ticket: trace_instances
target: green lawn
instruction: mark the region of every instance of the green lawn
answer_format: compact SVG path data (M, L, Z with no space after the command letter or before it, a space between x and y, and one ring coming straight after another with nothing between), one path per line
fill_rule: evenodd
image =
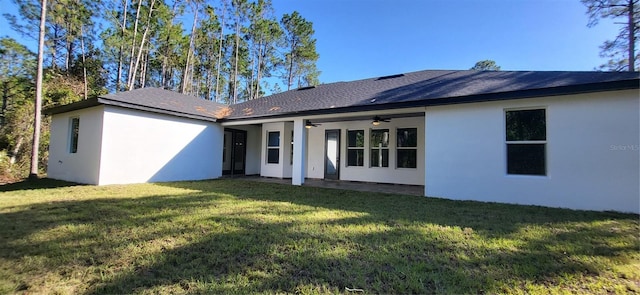
M132 293L344 293L348 287L362 289L366 293L620 293L640 293L640 228L638 215L553 209L539 207L453 201L432 198L357 192L231 180L95 187L74 185L45 179L34 183L22 183L0 186L0 293L52 293L75 294Z

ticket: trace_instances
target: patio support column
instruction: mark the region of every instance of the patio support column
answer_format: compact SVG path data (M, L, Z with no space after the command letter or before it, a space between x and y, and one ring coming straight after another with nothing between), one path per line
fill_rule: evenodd
M427 174L429 173L427 157L428 150L427 131L427 121L428 113L426 108L425 106L424 127L424 161L424 190L423 194L424 196L428 196L428 191Z
M306 171L306 137L307 130L305 127L305 120L301 118L294 119L293 136L293 162L292 181L292 185L301 185L304 183Z

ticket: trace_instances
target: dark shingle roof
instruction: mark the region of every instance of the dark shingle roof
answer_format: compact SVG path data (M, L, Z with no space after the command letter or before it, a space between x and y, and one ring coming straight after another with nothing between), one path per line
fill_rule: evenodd
M458 103L569 94L620 89L639 89L639 73L619 72L557 72L513 71L460 71L428 70L384 77L345 82L325 84L288 91L231 106L230 119L239 119L269 116L284 116L298 114L312 114L356 111Z
M228 106L210 101L201 99L196 97L158 88L143 88L134 90L101 96L96 99L83 101L67 105L60 106L45 110L46 114L56 114L98 105L103 104L159 113L210 121L216 121L216 119L224 117L229 109Z
M524 98L640 88L639 74L627 72L547 72L525 71L459 71L430 70L347 82L325 84L288 91L230 106L158 88L146 88L106 95L93 99L48 109L43 112L49 114L61 113L103 104L211 121L222 118L234 120L267 117L283 117L307 114L318 114L350 112L460 103Z

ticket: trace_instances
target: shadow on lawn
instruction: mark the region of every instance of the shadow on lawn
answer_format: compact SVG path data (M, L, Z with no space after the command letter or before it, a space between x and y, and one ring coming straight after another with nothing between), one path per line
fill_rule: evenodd
M553 284L556 277L565 274L598 274L602 267L595 262L584 262L572 258L581 255L614 257L625 251L637 251L638 242L629 247L610 246L606 241L617 236L606 227L561 232L525 240L514 249L496 249L488 247L476 252L468 250L479 239L499 239L515 235L525 226L577 222L637 220L636 215L590 212L471 202L461 202L394 195L364 193L239 181L209 181L162 184L197 191L186 195L103 199L33 204L0 215L0 259L17 261L26 256L49 258L44 270L66 278L80 267L94 273L118 271L102 280L95 274L82 292L90 294L113 293L135 293L170 286L178 286L180 292L231 293L266 292L297 292L312 289L322 292L342 292L345 287L358 287L374 293L499 293L501 284L511 284L508 278ZM360 216L317 222L318 231L307 231L294 222L272 222L255 218L272 210L294 215L327 209L357 212ZM195 213L198 209L225 207L228 200L253 201L269 201L254 208L201 216ZM346 236L322 232L322 228L339 228L380 224L386 230L354 233ZM32 237L40 232L71 225L80 226L72 234L47 240L38 240ZM131 245L145 244L157 240L162 246L150 253L132 254ZM472 229L462 238L448 237L451 227ZM304 212L288 211L286 204L304 205ZM436 224L436 230L425 232L415 228ZM180 218L193 213L199 220L184 222ZM176 246L161 243L173 239L187 241ZM137 255L129 262L120 256ZM116 265L126 261L131 265Z
M65 187L83 185L81 184L70 182L45 178L39 178L41 179L31 180L27 179L17 182L0 185L0 192L5 192L21 190L44 189Z

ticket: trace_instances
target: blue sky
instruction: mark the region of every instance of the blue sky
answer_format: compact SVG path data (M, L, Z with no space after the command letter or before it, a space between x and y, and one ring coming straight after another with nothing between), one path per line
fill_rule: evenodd
M611 21L603 21L597 26L588 29L586 9L578 0L342 0L273 0L277 15L299 11L305 18L313 23L319 55L318 67L322 72L320 79L323 83L354 80L428 69L469 69L479 60L492 59L505 70L566 70L589 71L606 61L599 57L599 47L605 40L614 38L618 29ZM8 35L20 40L19 36L10 30L3 16L0 20L0 36ZM16 13L11 0L0 0L3 12ZM31 48L36 48L34 40L22 40Z
M586 26L588 20L585 6L578 0L361 0L272 0L278 15L296 10L313 23L317 40L317 49L320 55L318 67L322 72L321 81L326 83L359 79L429 69L469 69L479 60L492 59L505 70L567 70L588 71L605 62L599 56L599 47L605 40L614 38L618 29L608 20L591 29Z

